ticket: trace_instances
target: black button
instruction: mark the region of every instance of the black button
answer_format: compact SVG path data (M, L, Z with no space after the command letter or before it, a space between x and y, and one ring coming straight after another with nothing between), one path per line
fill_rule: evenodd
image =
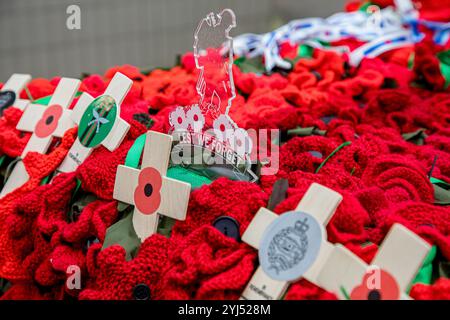
M323 158L323 154L321 152L317 151L309 151L307 152L313 156L313 157L321 159Z
M213 222L214 229L215 228L219 231L226 236L234 239L237 241L241 240L240 239L239 228L239 224L234 218L227 216L222 216L218 218Z
M133 295L135 300L150 300L150 288L145 284L139 284L135 286L133 290Z
M379 291L375 289L373 290L371 290L368 294L368 300L381 300L381 295Z
M53 122L54 118L54 116L52 115L50 116L46 119L46 124L49 125Z
M337 117L333 115L328 115L330 116L326 116L319 118L327 125L334 119Z
M317 71L313 70L315 71L310 72L316 77L317 81L320 81L322 78L321 74Z
M150 185L149 183L145 185L144 190L145 196L149 197L151 196L153 192L153 188L151 184Z

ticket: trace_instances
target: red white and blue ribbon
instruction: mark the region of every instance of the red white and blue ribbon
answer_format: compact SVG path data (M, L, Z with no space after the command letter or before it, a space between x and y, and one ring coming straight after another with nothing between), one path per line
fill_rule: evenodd
M268 72L277 67L287 69L291 67L290 63L282 58L279 53L279 46L283 43L288 41L292 44L308 44L314 47L323 47L322 42L332 42L348 38L353 38L366 43L352 52L347 48L340 47L333 49L342 52L348 52L351 64L357 66L364 57L375 57L387 51L412 45L424 37L419 31L419 26L424 25L434 31L434 40L438 43L444 43L449 40L450 24L420 20L418 14L410 0L396 0L396 9L388 7L367 12L362 11L337 13L327 18L310 18L294 20L266 34L244 34L234 38L234 52L239 56L244 56L251 58L263 55L265 62L265 67Z

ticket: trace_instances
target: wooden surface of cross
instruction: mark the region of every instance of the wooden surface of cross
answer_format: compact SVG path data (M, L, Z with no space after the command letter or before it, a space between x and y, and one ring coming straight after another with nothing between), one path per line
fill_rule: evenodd
M431 247L427 242L423 240L417 235L402 225L398 224L394 224L388 233L370 265L386 271L395 278L401 293L400 299L410 299L406 292L423 263ZM346 299L345 292L348 294L357 286L361 285L364 276L368 270L369 266L362 260L342 245L337 244L328 259L317 278L317 284L326 290L334 293L341 299Z
M342 196L338 193L314 182L309 188L297 206L295 211L304 212L314 217L322 227L322 239L319 252L317 258L308 270L301 276L312 283L317 283L317 276L333 248L333 244L329 243L326 239L326 234L325 227L335 212L339 204L342 200ZM242 294L240 299L249 300L277 300L282 298L290 283L291 282L275 280L268 276L261 266L259 266ZM242 236L242 240L258 250L265 231L279 216L266 208L261 208L257 213Z
M122 165L118 166L115 183L114 194L114 198L118 200L135 206L133 214L133 225L136 233L142 242L157 231L159 215L167 216L179 220L185 220L191 188L190 184L166 177L172 145L172 136L152 131L147 132L142 162L140 170ZM153 193L160 191L160 203L153 213L144 213L139 210L135 202L135 194L138 190L139 178L142 171L148 168L155 168L163 180L160 190L155 190L155 186L152 187ZM140 186L143 191L147 190L148 185Z
M116 119L111 130L101 144L109 150L113 151L118 147L125 137L130 127L130 125L124 120L120 118L120 106L132 86L133 81L121 73L117 72L102 95L96 98L104 96L112 97L116 103L117 109ZM69 151L66 157L57 170L59 172L70 172L75 171L78 166L91 154L93 148L87 147L83 145L78 137ZM92 96L87 93L83 93L74 108L72 115L72 121L79 125L82 118L89 105L95 100Z
M29 104L26 108L16 127L19 130L33 133L28 142L21 155L22 160L30 151L45 154L51 144L54 137L61 138L67 129L76 126L70 118L72 111L68 109L79 87L80 83L79 79L62 78L55 90L47 106L36 104ZM22 161L18 161L10 175L0 195L2 197L21 186L28 181L29 177L24 165ZM53 114L47 113L52 108L57 109L57 113Z
M20 94L22 91L31 80L31 75L27 74L13 74L3 86L0 92L4 94L9 93L13 93L14 99L12 103L13 106L23 111L26 107L30 101L27 99L21 99ZM7 97L10 98L12 97Z

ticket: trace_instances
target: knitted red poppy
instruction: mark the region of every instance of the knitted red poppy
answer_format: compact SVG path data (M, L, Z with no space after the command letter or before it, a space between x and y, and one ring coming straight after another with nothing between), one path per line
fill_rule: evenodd
M444 50L433 44L430 39L425 39L425 40L415 45L414 66L414 71L418 80L423 80L429 85L430 89L438 91L444 89L445 85L445 78L442 76L440 68L440 62L437 56L436 57L437 52Z
M301 90L310 87L317 86L320 88L325 88L334 81L341 79L341 77L344 72L344 61L342 57L332 51L314 50L311 58L302 58L298 60L288 78L289 82Z
M212 225L215 219L221 216L228 216L233 218L239 222L239 230L242 235L256 212L267 204L268 195L264 193L258 185L247 182L232 181L225 178L219 178L209 185L205 185L191 193L186 221L177 221L173 227L171 237L174 239L186 237L196 229L206 225ZM227 192L222 191L227 190Z
M18 283L13 285L5 294L1 296L0 300L57 300L62 299L63 295L63 291L61 287L52 288L49 290L44 290L33 284L23 283Z
M9 228L5 222L11 216L22 197L32 191L40 184L42 179L52 173L58 166L66 155L68 151L75 139L76 128L67 130L59 145L47 155L43 155L35 152L29 152L23 160L26 169L29 176L29 181L19 188L10 193L0 200L0 206L5 209L0 214L1 228L7 228ZM0 260L0 277L11 279L17 277L22 277L20 267L16 265L17 257L13 258L16 254L10 247L14 247L9 236L10 232L6 229L0 232L0 251L2 254Z
M204 226L197 229L184 239L177 241L169 252L168 267L161 280L162 299L238 299L254 271L254 261L257 255L244 243L240 243L224 235L211 226Z
M244 73L237 67L233 65L233 71L234 83L236 87L241 92L246 95L250 95L254 91L259 88L268 88L272 90L280 90L284 88L288 84L288 80L280 75L276 73L270 76L262 75L257 75L253 73Z
M87 287L80 293L79 298L83 300L130 300L134 299L133 292L138 285L146 285L150 290L150 295L148 298L155 299L159 299L163 296L159 284L161 273L167 266L167 260L169 240L163 236L155 234L149 237L141 246L135 258L130 261L125 261L125 250L117 244L100 251L101 245L94 245L89 249L88 258L88 267L91 273L91 277L88 281Z
M337 300L337 297L332 293L326 291L310 283L304 279L302 279L296 283L292 284L289 288L284 299L287 300Z
M148 77L146 77L142 83L143 89L143 98L149 103L151 108L158 110L168 106L187 106L198 102L198 95L196 91L196 77L188 73L180 67L176 67L168 71L158 69L151 72Z
M287 103L283 97L278 91L274 91L267 88L257 89L250 95L245 105L233 105L233 107L230 111L231 118L242 128L252 128L256 129L261 128L272 128L287 129L294 128L298 122L298 111L291 105Z
M3 111L3 115L0 119L0 154L8 156L14 158L20 156L28 141L31 136L30 133L21 132L16 129L16 126L20 119L23 113L22 111L14 107L11 107Z
M450 216L450 212L448 208L435 206L421 202L413 201L401 203L392 206L388 209L379 211L373 218L377 228L371 231L371 242L379 243L392 225L397 222L405 225L426 239L438 246L443 256L448 260L450 256L450 226L449 222Z
M280 148L280 169L289 172L297 170L301 170L307 172L314 172L317 168L333 150L337 148L338 144L335 140L319 136L309 136L304 138L296 137L291 139Z
M372 160L362 175L362 181L369 186L377 186L384 190L386 198L393 203L409 200L417 200L432 203L434 200L434 192L424 167L418 161L411 157L396 155L382 155Z
M59 77L51 80L40 78L34 78L27 84L27 88L31 96L31 97L27 94L25 90L21 91L20 98L25 99L32 99L34 100L51 95L54 91L56 87L59 82L60 78Z
M444 278L439 278L433 285L417 284L413 286L410 292L411 297L416 300L450 300L450 279Z

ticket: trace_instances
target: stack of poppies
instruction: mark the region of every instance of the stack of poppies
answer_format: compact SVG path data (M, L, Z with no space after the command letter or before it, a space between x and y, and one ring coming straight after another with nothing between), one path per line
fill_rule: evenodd
M117 166L124 163L128 152L137 138L149 129L165 133L170 131L169 115L176 107L191 105L198 101L196 86L198 73L192 52L183 55L178 65L170 69L156 69L146 73L130 65L111 68L103 75L89 75L82 80L80 91L96 96L102 94L114 74L119 71L134 81L133 85L121 108L121 117L132 126L119 148L111 152L100 145L73 173L60 173L49 184L47 177L55 171L76 138L76 129L67 130L63 138L53 143L47 155L31 152L24 158L30 178L28 183L0 200L0 289L2 299L238 299L258 265L257 252L238 238L226 236L213 225L219 217L232 217L241 236L260 207L267 207L275 182L285 178L289 185L285 196L273 209L278 214L292 210L314 181L343 194L343 200L327 229L329 242L343 244L369 264L392 224L401 223L434 246L408 293L415 299L450 299L450 136L449 45L438 45L428 35L416 45L390 51L376 58L366 58L357 66L350 66L346 55L301 44L295 45L288 42L280 44L280 55L292 64L292 69L265 70L263 58L236 57L233 72L237 95L230 110L230 116L241 129L280 129L279 170L273 175L261 176L256 183L217 178L192 191L186 221L166 221L159 231L132 250L118 245L105 245L112 230L120 229L120 223L129 216L130 208L112 199ZM0 154L2 158L1 175L8 176L7 164L19 156L31 135L15 129L22 112L13 106L5 110L0 120ZM335 299L335 295L301 279L290 287L284 299ZM60 79L33 79L21 96L35 100L52 94ZM438 14L450 11L450 5L431 1L422 1L421 13L429 19L443 19ZM71 265L80 269L80 285L68 286ZM352 3L346 10L358 10L362 3ZM335 45L354 45L354 40L346 39ZM391 4L387 1L374 1L382 7Z

